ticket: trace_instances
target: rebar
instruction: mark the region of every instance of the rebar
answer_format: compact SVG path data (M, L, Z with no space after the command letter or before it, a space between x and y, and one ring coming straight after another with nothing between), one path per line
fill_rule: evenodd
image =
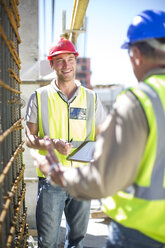
M18 30L20 23L20 18L17 6L18 6L19 2L18 0L1 0L0 3L0 78L0 248L27 248L28 246L27 240L28 234L28 226L26 223L27 210L25 206L25 195L26 187L24 181L24 174L25 166L22 157L24 141L22 141L22 125L21 108L22 104L20 95L21 95L20 87L21 81L19 77L20 66L21 62L19 56L19 45L21 41Z

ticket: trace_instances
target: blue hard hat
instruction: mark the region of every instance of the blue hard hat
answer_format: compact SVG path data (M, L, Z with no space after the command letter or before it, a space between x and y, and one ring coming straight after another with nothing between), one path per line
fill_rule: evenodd
M121 48L126 49L128 48L130 44L140 41L143 41L148 39L159 38L165 37L165 13L164 11L152 10L145 10L138 15L134 17L132 22L128 29L127 33L127 37L126 41L122 44Z

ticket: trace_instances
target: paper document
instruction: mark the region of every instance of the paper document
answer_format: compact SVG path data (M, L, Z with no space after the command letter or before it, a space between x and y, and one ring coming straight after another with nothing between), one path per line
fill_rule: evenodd
M92 162L93 160L93 155L94 151L95 143L94 141L87 141L85 142L78 148L71 153L66 159L68 160L82 162Z

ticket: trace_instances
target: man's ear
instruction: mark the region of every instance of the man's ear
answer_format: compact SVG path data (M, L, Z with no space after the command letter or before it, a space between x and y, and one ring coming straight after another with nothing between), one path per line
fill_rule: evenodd
M53 64L52 60L50 60L50 65L52 69Z
M135 62L137 66L141 65L142 61L142 55L138 47L134 46L132 48L132 54L133 56L132 57L134 58L134 62Z

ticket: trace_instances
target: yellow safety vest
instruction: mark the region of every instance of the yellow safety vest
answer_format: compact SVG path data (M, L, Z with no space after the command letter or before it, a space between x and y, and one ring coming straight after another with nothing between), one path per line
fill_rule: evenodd
M115 196L106 198L103 207L103 211L113 219L124 226L138 230L148 236L160 242L165 243L165 75L154 75L145 80L145 83L140 83L137 88L129 88L136 96L139 100L144 110L149 126L149 134L142 160L141 161L135 181L127 190L119 191Z
M78 95L69 103L64 101L53 87L51 84L37 90L38 112L39 133L39 137L43 137L46 135L53 139L63 139L67 141L73 139L72 143L73 147L71 152L77 148L85 141L89 140L94 141L95 139L95 93L87 88L80 86ZM67 156L60 154L56 149L54 150L58 157L60 162L65 166L69 166L78 167L83 163L77 162L73 162L66 160ZM37 173L39 177L45 177L38 168ZM46 151L44 150L40 150L39 153L45 155Z

